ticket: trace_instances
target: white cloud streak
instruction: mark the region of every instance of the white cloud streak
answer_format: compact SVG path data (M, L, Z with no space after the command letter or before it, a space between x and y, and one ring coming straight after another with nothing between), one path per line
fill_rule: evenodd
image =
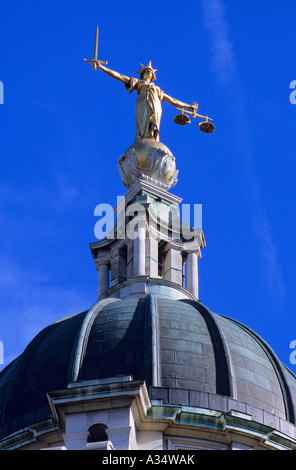
M222 84L226 84L232 79L236 69L236 63L233 45L228 37L228 26L225 19L225 7L222 1L218 0L202 0L202 2L204 13L204 19L205 25L211 35L212 47L211 66L217 78Z
M226 8L222 0L201 0L204 13L204 23L211 40L211 67L217 81L229 96L237 127L237 140L242 164L249 190L249 197L253 207L253 231L259 243L259 248L262 259L262 271L271 296L282 305L286 298L286 288L273 237L271 225L262 200L260 185L254 169L252 157L252 150L251 135L244 94L237 67L237 63L233 44L229 38L229 30L226 18Z

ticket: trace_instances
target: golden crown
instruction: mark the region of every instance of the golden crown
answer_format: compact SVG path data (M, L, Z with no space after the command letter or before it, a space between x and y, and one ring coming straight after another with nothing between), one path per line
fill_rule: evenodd
M144 66L141 62L140 64L141 66L141 70L139 71L134 72L137 73L140 75L140 79L146 70L150 70L152 73L152 80L155 80L156 78L155 71L156 73L157 69L153 69L152 64L150 59L148 66Z

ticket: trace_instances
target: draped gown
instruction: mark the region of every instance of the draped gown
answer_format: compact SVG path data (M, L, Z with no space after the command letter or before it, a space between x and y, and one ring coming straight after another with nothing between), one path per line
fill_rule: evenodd
M136 89L138 96L136 103L136 111L135 115L136 125L136 140L144 138L158 140L159 142L159 132L162 109L161 103L163 96L162 90L151 82L147 80L142 80L131 77L129 83L125 86L128 92L130 93Z

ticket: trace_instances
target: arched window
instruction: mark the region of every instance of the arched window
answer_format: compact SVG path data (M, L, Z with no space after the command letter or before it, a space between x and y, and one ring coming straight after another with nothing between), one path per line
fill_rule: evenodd
M87 442L89 443L107 441L108 437L106 432L107 426L101 423L99 423L91 426L88 430L88 437Z

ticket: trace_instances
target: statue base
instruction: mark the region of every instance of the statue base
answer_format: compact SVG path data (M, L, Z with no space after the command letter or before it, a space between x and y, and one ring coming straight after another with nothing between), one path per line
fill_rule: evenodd
M169 149L165 145L158 141L151 139L139 139L134 142L118 160L118 167L122 181L126 188L130 188L135 181L140 177L144 175L154 184L168 190L177 183L178 170L176 170L175 158Z

